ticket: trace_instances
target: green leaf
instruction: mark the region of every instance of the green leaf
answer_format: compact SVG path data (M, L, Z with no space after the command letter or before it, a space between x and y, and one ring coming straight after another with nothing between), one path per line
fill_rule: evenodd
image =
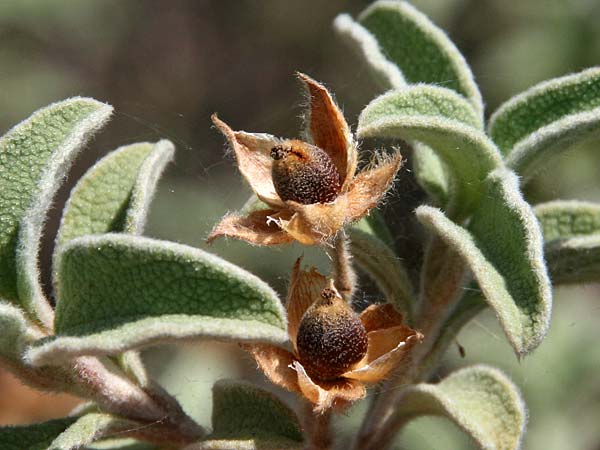
M46 450L53 440L73 423L75 422L76 418L63 418L42 423L23 426L14 426L0 427L0 448L3 450Z
M406 87L407 83L400 69L395 63L388 60L384 54L375 36L359 23L354 21L349 14L340 14L334 21L334 29L358 54L363 59L374 78L384 90L401 88Z
M584 139L600 130L600 68L592 68L579 73L543 82L512 98L498 109L490 119L489 130L490 135L506 156L506 164L527 180L553 156L568 149L571 144Z
M515 450L520 448L525 429L527 415L525 406L515 385L499 370L481 364L456 371L437 384L419 384L406 388L397 399L397 407L391 421L398 428L414 418L431 415L446 417L452 421L473 439L479 448L488 450Z
M423 14L406 2L383 0L372 3L359 17L359 21L376 39L383 54L401 69L405 79L410 83L429 83L447 87L466 97L475 108L481 127L483 112L483 105L481 96L470 69L463 57L444 32L434 24Z
M545 244L549 243L553 241L566 238L587 236L589 235L600 234L600 204L596 203L570 200L566 201L558 200L537 205L534 209L535 214L542 228Z
M537 347L545 335L549 326L552 299L550 283L544 263L541 232L532 210L520 195L517 177L508 170L500 169L491 174L486 181L483 199L471 220L469 231L452 222L440 210L422 205L417 210L417 218L462 257L471 270L488 304L494 309L509 340L518 356L524 355Z
M358 264L376 283L388 302L394 304L399 311L405 312L410 320L414 311L415 306L414 289L406 270L398 256L382 241L374 235L353 227L350 232L351 251L354 259Z
M362 112L359 118L357 134L361 137L394 138L419 141L432 148L444 162L453 175L451 210L459 217L466 217L477 205L481 199L483 181L489 172L501 164L501 155L494 145L483 133L472 126L474 118L467 102L451 90L430 86L415 86L405 90L387 93L373 100Z
M547 263L549 268L552 281L555 284L597 282L600 278L600 234L586 237L578 237L563 239L551 242L545 247Z
M360 220L352 225L353 228L364 232L378 239L387 245L390 249L394 249L395 241L391 231L387 225L386 221L382 214L377 210L372 210L369 215Z
M234 380L220 380L213 386L213 404L212 421L213 431L211 439L260 437L264 438L279 437L286 438L293 441L302 442L303 437L299 422L294 412L278 398L269 392L248 383Z
M81 417L73 424L52 441L47 450L74 450L91 443L100 438L111 434L120 432L141 426L138 423L106 414L98 413L90 413Z
M77 238L65 245L58 256L57 283L56 335L40 343L28 351L28 358L36 365L57 363L71 356L86 354L115 354L126 350L159 342L196 338L213 338L223 340L264 341L279 345L287 345L286 321L284 311L277 294L261 280L240 268L204 251L182 245L135 236L118 234Z
M451 188L451 182L443 162L431 148L418 142L412 143L413 148L412 167L416 180L431 199L433 203L439 206L446 205L449 200Z
M0 225L0 296L14 303L21 303L26 311L46 325L51 325L52 311L40 288L38 262L38 248L46 213L52 202L52 198L77 152L83 147L88 137L105 123L112 111L111 107L91 99L73 98L49 106L38 111L28 119L16 126L0 139Z
M66 205L57 239L58 245L63 245L74 238L86 235L120 231L136 234L141 234L150 202L159 176L168 161L172 158L174 147L169 141L161 141L157 144L143 143L124 146L110 153L87 171L74 188Z
M600 204L580 201L563 201L559 200L538 205L533 209L541 225L545 241L545 256L553 284L591 282L600 280Z
M274 395L249 383L231 380L220 380L213 386L213 409L212 416L213 432L207 440L185 448L188 450L216 449L231 450L241 449L254 450L301 449L303 437L299 422L294 412Z
M0 302L0 361L3 360L12 364L20 364L21 354L26 344L35 339L41 337L41 332L35 330L30 327L25 315L21 309L10 304Z

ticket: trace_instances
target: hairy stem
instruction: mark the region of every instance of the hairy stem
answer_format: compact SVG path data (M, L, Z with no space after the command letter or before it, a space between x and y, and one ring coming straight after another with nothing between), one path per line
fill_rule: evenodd
M181 444L193 442L204 435L204 430L185 414L176 401L166 394L163 390L154 395L137 386L130 380L111 370L96 357L79 357L74 362L74 369L78 383L82 385L85 395L97 403L101 409L111 413L143 422L148 424L148 429L143 431L147 434L156 434L156 430L149 429L155 428L161 430L158 434L173 443Z
M331 421L333 413L330 408L322 413L316 413L314 412L311 404L307 402L304 406L304 425L308 441L306 450L330 450L333 442L331 432Z
M345 232L341 231L335 238L333 243L333 247L326 250L332 261L333 278L334 278L336 287L344 299L349 303L351 299L356 285L356 274L352 266L352 256L350 251L349 240Z

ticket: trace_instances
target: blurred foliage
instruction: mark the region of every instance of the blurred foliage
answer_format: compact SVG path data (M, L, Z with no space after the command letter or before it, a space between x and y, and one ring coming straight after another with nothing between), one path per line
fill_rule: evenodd
M66 187L58 194L57 206L46 230L48 237L56 232L61 206L74 182L97 157L125 143L167 137L177 144L177 155L157 193L147 232L151 236L183 242L205 248L204 237L222 214L240 208L250 193L237 175L231 155L224 156L222 137L210 127L209 115L215 111L236 128L291 137L298 135L302 100L293 72L300 69L331 87L352 125L363 106L378 93L364 68L332 32L331 21L339 12L359 13L369 2L364 0L284 2L277 0L131 0L127 2L115 0L7 0L0 2L0 130L4 131L43 105L74 95L91 96L116 106L116 117L79 159ZM600 381L599 324L598 285L560 289L557 293L553 324L548 338L535 354L518 363L492 320L486 314L473 321L458 338L468 354L463 360L452 350L440 374L470 362L488 362L503 368L523 390L531 414L525 448L533 450L574 448L592 450L600 449ZM488 116L502 101L539 81L600 64L600 2L593 0L445 0L416 0L412 3L445 29L472 66L483 93ZM171 347L146 353L152 370L178 397L190 413L206 423L210 412L210 386L215 379L243 374L259 379L251 362L237 349L200 345L173 352ZM531 203L556 198L578 198L600 202L598 139L551 163L526 190ZM211 250L267 279L283 293L292 261L303 253L307 262L326 268L327 260L316 251L295 246L272 249L255 248L233 241L216 243ZM458 431L440 419L425 419L408 426L406 449L470 448ZM393 198L386 204L393 218L404 205L412 205L419 195L406 169ZM341 429L357 419L364 407L357 407L350 416L339 421ZM410 241L405 229L397 230L399 240ZM48 265L51 241L43 254Z

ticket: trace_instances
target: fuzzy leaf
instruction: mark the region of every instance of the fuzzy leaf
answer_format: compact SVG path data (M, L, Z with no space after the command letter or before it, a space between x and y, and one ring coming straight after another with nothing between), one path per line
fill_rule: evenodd
M600 234L591 236L568 238L554 241L545 246L546 258L552 281L555 284L597 282L600 278Z
M494 145L483 133L472 126L474 118L467 102L451 90L430 86L415 86L405 90L387 93L373 100L360 114L357 134L361 137L394 138L419 141L432 148L445 163L447 167L453 174L453 215L463 217L469 214L477 205L481 198L483 181L489 172L501 164L501 155Z
M0 236L0 296L14 303L19 303L34 317L49 327L52 320L52 310L45 298L39 283L38 254L39 242L46 213L70 163L92 133L105 123L112 111L111 107L91 99L73 98L49 106L36 112L28 119L16 126L0 139Z
M398 256L382 241L373 234L354 228L350 233L351 250L354 259L358 264L376 283L388 302L394 304L398 311L405 312L411 318L415 306L414 289L407 272Z
M283 450L300 450L305 449L304 445L298 442L287 439L277 438L268 440L257 438L249 438L245 439L214 439L203 441L186 447L182 450Z
M560 239L600 234L600 204L596 203L579 201L564 201L558 200L537 205L534 209L535 214L542 228L545 243L547 244Z
M35 331L30 328L25 315L21 309L10 304L0 302L0 360L4 360L13 363L20 363L21 354L25 346L29 341L40 337L40 333Z
M427 17L406 2L380 0L368 7L359 17L360 24L373 34L379 45L380 52L400 68L405 79L410 83L424 83L442 85L463 95L468 99L475 109L480 122L483 114L483 106L481 96L470 69L463 57L444 32L430 21Z
M33 364L51 364L74 355L89 354L115 354L126 350L159 342L196 338L212 338L224 340L265 341L280 345L287 344L286 321L284 312L276 293L262 281L244 270L204 251L186 246L142 237L118 234L75 238L63 247L58 257L57 282L57 307L55 325L57 336L50 337L29 350L28 356Z
M46 450L53 440L73 423L75 422L76 418L63 418L42 423L23 426L14 426L0 427L0 448L3 450Z
M334 28L339 35L346 40L351 47L355 50L364 61L371 72L373 77L384 90L401 88L406 87L407 83L399 67L393 62L387 59L382 50L379 43L373 34L359 23L353 20L351 16L347 14L340 14L334 21Z
M397 408L391 421L401 425L414 418L430 415L442 416L451 420L474 440L479 448L487 450L515 450L519 448L524 434L527 414L524 403L516 386L499 370L481 364L456 371L437 384L419 384L406 388L397 400Z
M542 228L545 241L545 256L553 284L568 283L594 282L600 280L600 204L588 202L574 201L553 201L536 206L534 210Z
M213 403L212 420L213 432L210 439L233 439L256 438L268 440L274 438L283 438L302 443L303 437L299 422L294 412L278 398L269 392L245 382L230 380L220 380L213 386Z
M80 448L84 445L89 444L102 437L129 429L141 426L135 422L100 413L91 413L78 418L76 422L54 439L47 450L75 450Z
M413 148L412 167L416 180L423 189L435 204L440 206L448 204L451 188L451 181L443 162L431 148L418 142L412 143Z
M579 73L543 82L514 97L499 108L490 119L489 133L505 155L507 165L527 180L553 156L568 149L571 144L584 139L600 130L600 68L595 67Z
M524 355L537 347L547 332L551 310L551 288L544 263L541 233L533 212L527 203L521 197L516 176L504 168L492 173L487 179L483 200L471 220L469 231L451 221L440 210L425 206L417 208L417 217L463 258L471 270L486 300L496 313L507 336L517 355Z
M74 188L64 210L57 241L58 245L62 245L74 238L86 235L120 231L136 234L141 234L150 201L154 192L157 180L165 165L173 157L174 147L169 141L161 141L157 144L143 143L128 145L111 152L90 169L80 180Z

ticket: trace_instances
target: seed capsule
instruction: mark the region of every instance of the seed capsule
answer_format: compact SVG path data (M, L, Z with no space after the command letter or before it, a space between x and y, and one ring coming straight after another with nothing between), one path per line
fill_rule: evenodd
M337 378L361 360L367 352L367 333L359 318L349 305L331 289L323 289L322 298L318 300L306 311L301 320L297 335L297 348L300 360L310 376L315 379L330 380Z
M318 147L301 141L286 141L280 145L272 148L271 155L274 161L272 167L272 177L275 189L282 200L291 200L303 204L326 203L334 201L340 192L340 175L328 154Z

